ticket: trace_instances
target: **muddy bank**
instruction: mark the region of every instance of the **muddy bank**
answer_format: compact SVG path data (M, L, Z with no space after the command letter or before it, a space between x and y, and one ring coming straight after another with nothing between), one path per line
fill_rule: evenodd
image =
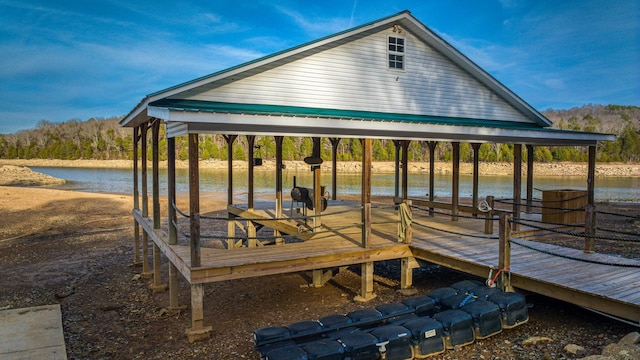
M134 258L133 222L131 217L132 197L128 195L96 194L38 188L0 187L0 213L4 226L0 227L0 269L5 269L0 278L0 308L16 308L60 303L68 359L259 359L258 353L253 349L252 331L261 327L279 325L401 301L405 298L396 291L400 283L399 261L382 261L375 264L375 291L378 297L367 304L356 303L351 299L360 292L361 280L358 266L345 269L321 288L309 287L313 275L309 272L265 276L205 284L205 324L215 326L210 340L189 344L183 331L191 326L191 310L168 310L168 292L155 293L148 288L152 281L140 277L141 267L132 265ZM433 359L568 359L599 354L612 343L617 343L637 328L593 314L577 306L529 293L526 300L531 305L528 322L516 328L446 353ZM414 270L414 285L420 295L466 278L462 273L431 265ZM180 305L190 305L190 285L179 276L178 297ZM209 221L207 232L227 233L227 222ZM223 207L208 207L202 212L218 217L227 216ZM619 248L604 241L598 252L615 253ZM164 283L167 279L168 265L163 256L161 274ZM640 214L640 207L628 205L627 214ZM601 210L622 211L603 203ZM161 213L166 214L166 200L162 198ZM178 199L180 207L187 207L187 199ZM579 347L579 356L566 349ZM629 223L627 228L613 226L629 232L634 224ZM217 200L210 205L225 204ZM216 194L224 199L226 193Z
M94 168L133 168L132 160L63 160L31 159L27 160L17 159L0 159L0 164L33 167L71 167ZM587 163L562 163L554 162L552 163L534 163L534 174L541 176L587 176ZM596 167L596 176L635 177L640 177L640 164L620 164L598 163ZM510 175L514 172L512 163L492 162L481 162L478 167L481 175ZM361 163L357 161L344 161L337 164L337 172L361 172ZM393 173L396 165L392 160L385 162L373 162L372 171L378 173ZM201 168L212 169L226 169L228 163L224 160L203 160L199 163ZM429 162L410 162L408 172L413 173L429 173ZM452 164L447 162L436 162L434 170L435 174L448 174L452 172ZM287 169L294 169L305 170L310 167L302 161L283 161ZM472 163L460 163L460 174L472 174L473 168ZM264 160L260 170L275 170L275 160ZM246 161L235 160L233 164L234 169L247 169ZM176 168L188 168L188 161L177 161ZM323 171L331 171L331 162L326 160L322 166ZM160 166L166 168L166 162L161 162ZM526 164L523 164L523 173L526 173Z

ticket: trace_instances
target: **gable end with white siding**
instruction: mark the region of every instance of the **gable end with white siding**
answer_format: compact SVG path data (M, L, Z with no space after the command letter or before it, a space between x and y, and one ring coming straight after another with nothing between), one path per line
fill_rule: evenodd
M465 139L477 141L500 141L509 137L513 127L522 132L533 130L525 138L545 137L551 122L499 82L423 25L406 11L401 13L257 60L149 95L120 123L124 126L135 126L151 117L160 118L167 123L169 137L192 132L273 135L309 135L301 127L309 126L310 119L317 118L313 125L319 132L310 135L328 136L410 138L426 136L442 139L459 139L461 133L477 133ZM579 142L589 138L589 142L609 139L601 136L580 134L572 139ZM406 127L405 131L397 131L399 127Z

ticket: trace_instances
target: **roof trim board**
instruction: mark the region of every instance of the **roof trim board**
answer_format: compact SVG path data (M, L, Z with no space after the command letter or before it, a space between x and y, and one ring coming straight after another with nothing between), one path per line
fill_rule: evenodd
M327 137L360 138L455 141L513 143L537 145L566 145L585 146L596 145L598 141L615 140L613 135L531 127L512 128L448 124L435 121L388 121L359 118L338 118L327 116L310 116L291 113L281 113L277 115L266 113L219 112L149 106L149 115L163 119L167 122L167 137L173 137L189 133L235 134L242 135L316 136Z

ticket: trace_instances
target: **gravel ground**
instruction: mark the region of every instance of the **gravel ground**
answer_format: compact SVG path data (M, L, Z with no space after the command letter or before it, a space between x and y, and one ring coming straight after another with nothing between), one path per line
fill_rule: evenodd
M168 292L153 294L149 289L150 281L138 276L142 268L133 266L133 233L130 212L131 196L77 193L53 190L0 187L3 227L0 232L0 308L16 308L59 303L62 309L64 333L69 359L259 359L252 342L252 331L262 327L313 319L404 299L397 291L399 284L399 261L377 262L375 269L375 290L378 297L365 305L351 300L360 290L359 267L351 267L338 275L322 288L310 288L311 273L302 273L268 276L205 285L205 323L214 326L211 340L189 344L183 332L190 326L190 311L168 311ZM615 343L638 328L612 320L576 306L534 294L527 294L530 318L527 323L471 345L448 351L434 359L569 359L601 353L608 344ZM465 275L433 265L415 269L414 282L419 295L469 277ZM638 251L609 246L597 250L638 258ZM180 278L180 302L189 303L189 285ZM638 223L623 222L616 226L638 231ZM628 205L628 214L640 215L640 207ZM582 347L573 355L564 348L572 344ZM615 210L615 204L602 204L600 208ZM163 277L167 272L165 260Z

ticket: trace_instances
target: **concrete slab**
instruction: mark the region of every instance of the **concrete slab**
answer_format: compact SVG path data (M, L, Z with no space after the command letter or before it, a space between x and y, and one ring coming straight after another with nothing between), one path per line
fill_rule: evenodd
M61 310L59 305L46 305L36 307L6 310L0 311L0 358L10 360L35 359L33 360L45 359L50 360L67 359L62 324Z

